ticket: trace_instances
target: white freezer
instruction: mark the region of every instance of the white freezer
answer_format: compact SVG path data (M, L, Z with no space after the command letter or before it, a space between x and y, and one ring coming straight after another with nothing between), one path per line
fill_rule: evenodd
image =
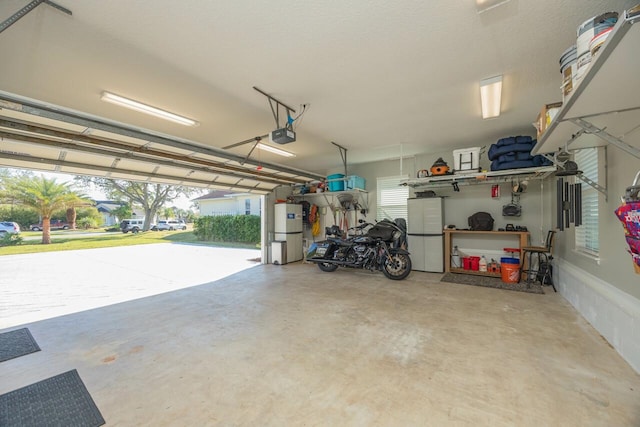
M302 206L298 204L293 204L283 203L274 205L274 241L286 242L286 246L287 262L295 262L303 259L303 234L302 211Z

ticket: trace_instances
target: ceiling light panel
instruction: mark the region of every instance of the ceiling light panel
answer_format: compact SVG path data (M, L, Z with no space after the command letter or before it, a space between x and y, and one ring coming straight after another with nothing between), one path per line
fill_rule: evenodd
M476 8L478 13L482 13L502 5L507 3L511 0L475 0L476 4Z
M167 120L187 126L196 126L200 123L192 119L173 113L118 95L105 91L101 95L102 100L107 102L147 114Z
M501 75L480 81L480 90L482 114L483 119L498 117L501 112L501 101L502 83L503 79Z
M286 157L293 157L297 156L295 154L275 147L262 143L258 143L257 146L258 149L269 152Z

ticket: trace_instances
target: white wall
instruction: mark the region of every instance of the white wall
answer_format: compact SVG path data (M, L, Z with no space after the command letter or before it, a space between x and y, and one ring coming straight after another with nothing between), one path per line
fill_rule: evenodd
M606 150L607 168L602 167L600 171L600 185L607 185L608 200L601 194L599 198L599 220L600 258L599 263L574 251L574 244L575 236L573 227L560 234L558 250L559 255L570 263L607 282L635 298L640 300L640 275L634 274L631 258L627 251L628 246L625 241L623 229L614 212L621 202L620 197L624 195L626 188L631 185L634 177L640 168L640 160L610 145Z
M620 199L640 168L640 160L613 146L609 146L606 151L606 166L601 163L599 184L606 185L608 197L600 194L599 203L599 229L600 255L598 261L574 251L575 227L560 233L557 243L558 271L554 272L559 291L607 340L631 365L636 371L640 372L640 276L634 273L631 257L628 253L622 226L613 212L620 204Z

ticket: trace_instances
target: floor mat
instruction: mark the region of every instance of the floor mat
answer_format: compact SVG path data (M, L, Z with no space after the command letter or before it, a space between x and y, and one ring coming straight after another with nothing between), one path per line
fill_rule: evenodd
M15 330L3 333L0 334L0 362L2 362L28 354L39 351L41 350L38 345L27 328L23 328L21 329Z
M0 426L56 426L97 427L105 424L104 420L76 370L72 370L2 395L0 395Z
M528 286L524 282L512 284L505 283L499 278L465 274L455 273L446 273L441 277L441 282L446 282L478 286L495 288L516 291L533 293L544 294L542 286L538 283L533 283Z

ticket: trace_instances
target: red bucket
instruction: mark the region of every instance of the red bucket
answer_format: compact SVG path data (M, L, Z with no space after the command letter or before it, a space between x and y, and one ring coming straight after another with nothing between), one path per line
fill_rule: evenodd
M471 256L473 257L470 257L470 264L471 270L478 271L479 269L479 265L480 257L475 256Z
M471 258L469 257L464 257L462 258L463 264L463 269L466 270L471 270Z

